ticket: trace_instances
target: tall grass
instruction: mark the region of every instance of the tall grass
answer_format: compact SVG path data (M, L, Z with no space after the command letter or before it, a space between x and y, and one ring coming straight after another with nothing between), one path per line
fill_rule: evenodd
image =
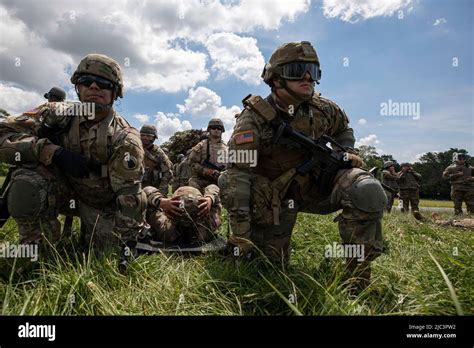
M319 216L300 214L293 235L291 264L284 270L281 265L272 265L263 258L247 261L228 260L216 254L193 257L158 254L141 256L131 263L127 276L117 273L117 260L114 252L86 254L75 250L68 243L33 265L33 269L19 273L11 270L14 263L17 270L21 262L2 259L4 276L0 283L0 307L2 315L252 315L450 315L474 313L473 231L442 227L426 222L415 221L412 216L395 213L385 216L383 221L387 252L373 262L372 285L356 297L350 295L343 283L344 262L340 259L324 259L324 245L340 242L334 216ZM17 226L10 219L0 232L0 240L17 242ZM73 227L78 230L77 220Z

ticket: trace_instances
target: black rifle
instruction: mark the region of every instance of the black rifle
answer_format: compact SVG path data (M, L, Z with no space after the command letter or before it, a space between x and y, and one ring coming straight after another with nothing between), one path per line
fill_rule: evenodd
M290 125L283 121L274 125L275 132L273 142L277 144L280 138L285 138L296 144L307 151L310 154L311 158L300 165L296 168L297 173L304 176L311 172L315 168L319 169L319 175L316 179L319 184L321 195L328 195L331 191L334 179L338 171L345 168L352 168L351 162L347 157L347 153L349 149L344 147L327 135L322 135L319 139L315 140L299 132L293 130ZM326 145L331 143L331 147Z
M219 172L219 175L213 175L214 179L216 179L217 180L220 174L220 171L221 172L225 170L225 165L216 165L212 163L208 160L207 159L201 164L210 169L217 170L215 171Z

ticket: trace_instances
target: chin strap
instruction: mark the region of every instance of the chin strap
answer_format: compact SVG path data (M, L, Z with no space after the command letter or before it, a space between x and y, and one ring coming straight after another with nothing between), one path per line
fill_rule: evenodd
M313 88L313 93L309 96L304 96L304 97L291 90L287 85L286 80L280 77L278 80L280 83L281 87L278 87L274 86L275 89L283 89L287 91L289 95L290 95L299 103L306 102L312 99L312 98L314 94L314 90Z

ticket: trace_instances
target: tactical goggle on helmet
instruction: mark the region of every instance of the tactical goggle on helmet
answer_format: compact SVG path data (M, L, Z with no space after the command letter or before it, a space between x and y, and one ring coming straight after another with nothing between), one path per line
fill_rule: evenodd
M276 72L283 78L287 80L299 80L303 79L307 71L309 73L313 81L319 81L321 78L321 70L318 63L310 62L292 62L287 64L286 64L279 67L275 68L275 72Z
M100 89L113 90L115 86L115 84L109 80L98 76L88 74L84 74L84 75L79 76L77 80L77 84L83 85L87 87L89 87L95 82L96 84Z

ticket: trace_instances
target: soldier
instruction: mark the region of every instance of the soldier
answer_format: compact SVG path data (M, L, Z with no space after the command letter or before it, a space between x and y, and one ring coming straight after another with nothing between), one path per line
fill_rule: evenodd
M443 174L443 178L451 182L451 198L454 203L454 207L455 215L459 215L462 214L462 203L465 202L468 214L474 214L474 167L470 166L467 161L467 156L464 154L456 154L454 163L446 168Z
M216 184L221 171L225 169L225 163L219 160L226 157L227 147L222 140L222 134L225 130L223 123L220 119L214 118L209 121L207 129L209 133L209 137L203 140L193 147L189 159L192 170L191 178L189 180L189 185L197 188L202 192L207 185Z
M403 163L401 166L401 171L397 175L397 182L399 186L400 194L400 198L403 203L403 207L400 211L407 213L409 212L409 207L411 204L411 209L413 214L417 219L421 219L421 215L419 211L419 190L421 182L421 175L412 169L411 164L407 163Z
M176 191L179 187L183 186L187 186L192 173L191 172L191 165L189 159L189 155L191 152L191 150L188 150L187 155L188 156L183 159L183 161L178 164L176 170L174 177L173 187L173 191Z
M390 190L385 189L386 197L387 195L388 200L386 208L387 212L390 213L394 202L394 199L397 195L398 190L397 177L394 164L392 161L386 161L383 165L384 169L382 173L382 182L393 189L393 192L389 191Z
M49 102L62 102L65 100L66 96L66 94L64 90L58 87L52 87L49 92L44 94L44 99L45 97L48 101Z
M171 198L167 198L154 187L148 186L144 188L148 200L147 215L147 221L151 227L149 235L152 242L158 242L163 249L175 246L195 246L204 244L216 239L216 233L221 223L220 217L219 188L215 185L208 185L204 191L204 195L196 188L189 186L182 186L175 191Z
M276 49L262 73L263 80L271 87L271 94L265 99L258 96L248 96L244 101L245 108L237 118L233 133L229 143L229 151L258 151L258 164L254 167L246 163L231 163L229 169L222 173L219 179L222 203L227 209L232 232L228 242L233 255L248 255L256 246L273 259L288 262L291 236L298 212L318 214L327 214L343 209L341 214L336 218L343 243L358 245L366 251L363 260L347 256L347 275L354 275L355 286L366 287L370 278L370 262L382 253L383 249L381 218L387 199L379 181L366 171L361 169L363 162L352 150L355 140L346 115L335 103L322 97L314 91L314 83L319 81L321 74L318 57L314 48L308 41L286 43ZM319 169L314 166L307 175L298 174L297 168L308 160L308 154L288 138L277 138L276 126L281 131L282 121L286 122L294 130L314 141L324 135L332 136L346 151L339 151L349 169L342 169L332 174L335 179L326 186L320 186L318 181Z
M121 69L117 62L108 56L97 54L89 54L81 60L71 78L81 103L47 103L38 108L19 117L10 117L0 124L0 160L17 167L12 173L7 192L8 210L19 226L20 243L44 244L44 237L53 243L59 238L60 224L57 218L59 213L79 215L81 220L81 230L86 242L99 249L121 245L123 252L133 247L137 236L145 227L146 194L141 189L140 180L143 173L143 161L144 155L138 131L130 126L113 108L113 101L123 96L123 81ZM82 113L83 107L87 106L88 113Z
M172 169L173 165L164 151L157 145L153 144L157 137L157 131L155 126L151 125L144 125L140 130L140 135L145 153L145 172L142 183L142 187L149 186L157 187L165 196L168 194L168 186L173 177Z
M177 157L177 162L173 164L173 174L176 174L177 169L178 165L184 161L185 157L185 155L183 154L178 154Z

